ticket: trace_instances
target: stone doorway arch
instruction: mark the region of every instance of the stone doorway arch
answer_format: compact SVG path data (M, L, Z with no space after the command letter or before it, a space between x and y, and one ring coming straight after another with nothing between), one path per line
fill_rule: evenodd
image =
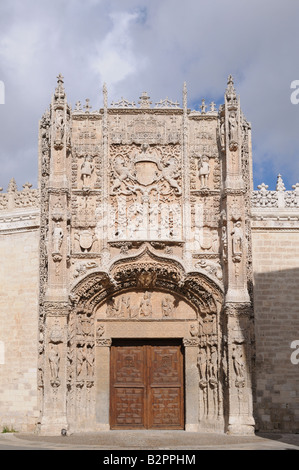
M67 419L70 429L78 431L110 430L109 412L110 398L110 352L113 339L179 339L184 347L185 365L185 429L190 431L211 430L223 432L225 425L225 376L226 372L223 315L223 294L218 286L204 275L197 272L187 273L179 262L157 257L146 249L140 256L119 260L111 266L108 272L96 270L76 283L71 293L71 305L68 323L68 332L67 392L66 396L67 410Z

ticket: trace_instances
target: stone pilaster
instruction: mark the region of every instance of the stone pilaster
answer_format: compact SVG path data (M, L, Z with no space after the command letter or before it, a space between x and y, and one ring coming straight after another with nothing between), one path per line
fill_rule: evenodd
M66 411L66 385L67 363L67 320L69 313L68 304L54 302L50 303L45 303L44 309L45 313L44 362L43 367L43 388L44 390L42 416L40 430L41 434L47 435L51 434L55 435L60 434L62 429L68 430L67 416Z
M231 434L253 434L255 423L253 416L252 377L253 331L253 310L250 304L227 304L225 308L227 335L227 374L228 396L228 422L227 431Z
M185 419L186 427L186 431L193 432L198 432L199 428L199 424L198 420L199 416L199 406L198 393L199 375L197 365L198 350L199 342L199 338L188 339L190 338L185 338L183 342L185 349L185 378L186 400L186 414Z

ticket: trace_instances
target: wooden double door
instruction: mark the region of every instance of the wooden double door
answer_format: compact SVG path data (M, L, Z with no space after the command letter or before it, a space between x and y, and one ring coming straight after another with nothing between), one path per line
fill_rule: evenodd
M184 429L184 376L183 351L180 341L170 340L145 341L140 340L132 341L120 340L113 343L111 349L111 380L110 403L110 421L111 429Z

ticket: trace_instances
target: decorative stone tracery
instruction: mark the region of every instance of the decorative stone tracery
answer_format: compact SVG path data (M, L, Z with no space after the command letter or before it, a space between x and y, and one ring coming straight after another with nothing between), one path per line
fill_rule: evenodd
M73 112L66 100L63 78L60 74L49 111L45 113L40 124L41 212L39 385L41 405L40 432L59 432L60 426L70 430L86 430L109 429L109 350L114 338L124 337L133 339L143 334L148 338L180 338L185 349L186 371L186 430L224 430L248 432L254 428L250 416L250 385L251 336L246 338L252 321L251 314L244 314L243 306L252 307L248 286L251 281L250 246L248 179L248 169L250 162L250 127L241 112L231 76L228 81L224 104L217 111L213 102L208 111L203 99L199 112L188 110L186 84L183 90L183 106L168 99L157 102L154 108L147 93L142 93L137 106L122 98L109 109L107 87L103 87L104 108L93 112L88 99L83 111L79 102ZM6 204L10 193L0 199L0 204Z

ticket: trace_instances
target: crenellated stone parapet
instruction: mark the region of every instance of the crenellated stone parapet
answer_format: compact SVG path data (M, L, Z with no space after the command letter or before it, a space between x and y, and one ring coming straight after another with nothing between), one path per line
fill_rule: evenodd
M37 229L40 224L40 206L39 191L36 189L32 189L32 185L29 183L24 183L22 192L18 190L15 180L12 178L8 186L7 193L0 193L0 233L9 233L18 231L31 230Z
M276 190L268 190L268 186L264 182L258 186L258 190L252 192L251 205L251 224L253 229L294 230L299 230L299 182L292 186L293 191L286 191L281 175L279 174L277 178Z

